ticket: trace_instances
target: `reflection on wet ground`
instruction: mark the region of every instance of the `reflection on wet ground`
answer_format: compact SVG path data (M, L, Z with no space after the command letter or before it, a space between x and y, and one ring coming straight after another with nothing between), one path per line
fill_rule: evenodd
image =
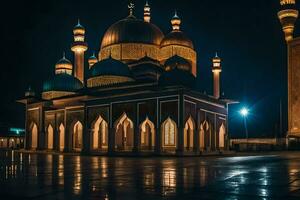
M0 199L83 199L99 199L106 200L117 199L126 200L141 199L145 200L150 199L265 199L300 199L300 153L283 153L276 155L215 158L192 157L186 158L148 158L118 157L114 158L43 154L30 154L11 152L0 152Z

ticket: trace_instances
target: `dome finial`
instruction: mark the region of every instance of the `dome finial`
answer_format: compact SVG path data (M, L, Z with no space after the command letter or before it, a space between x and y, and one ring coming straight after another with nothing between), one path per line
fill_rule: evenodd
M65 51L63 51L63 59L66 59L65 55Z
M80 26L81 26L80 22L80 18L78 18L78 21L77 25Z
M176 9L173 17L171 20L171 24L172 24L173 31L179 31L180 29L181 20L178 15L177 12L177 11Z
M133 14L133 10L135 6L134 3L130 2L128 6L129 11L129 15L132 16Z

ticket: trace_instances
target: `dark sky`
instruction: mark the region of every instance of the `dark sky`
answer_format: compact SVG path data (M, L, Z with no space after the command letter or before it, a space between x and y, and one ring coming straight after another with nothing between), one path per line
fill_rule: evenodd
M223 60L222 83L222 90L228 98L239 100L241 104L230 107L230 133L235 136L242 136L244 132L242 120L237 111L243 105L247 105L252 110L248 122L250 136L274 136L279 119L279 102L282 97L285 118L286 114L286 48L280 24L277 18L277 12L279 8L279 0L235 0L231 1L215 0L149 0L152 10L152 22L159 26L165 34L171 30L170 21L175 9L182 20L182 30L193 40L198 56L198 86L200 90L212 94L211 58L217 50L219 55ZM86 30L86 35L89 48L87 55L94 51L98 52L103 34L110 25L118 20L127 16L127 0L112 0L108 1L96 0L73 1L75 0L32 1L9 1L7 5L2 5L1 20L2 50L0 82L1 88L1 100L0 123L23 127L24 121L23 107L14 101L23 95L30 84L36 91L40 90L43 81L53 73L55 64L65 51L68 58L72 59L70 48L72 40L72 29L79 17ZM141 19L144 1L136 0L135 15Z

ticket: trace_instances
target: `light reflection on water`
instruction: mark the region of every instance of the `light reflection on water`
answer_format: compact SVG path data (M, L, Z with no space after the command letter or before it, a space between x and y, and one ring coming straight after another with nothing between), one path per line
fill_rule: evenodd
M206 191L205 187L213 187L219 184L235 195L243 192L248 193L244 186L249 185L257 184L257 189L255 194L263 198L273 194L268 187L273 184L277 177L272 176L271 172L278 172L278 168L272 168L264 163L259 167L255 161L252 167L240 163L233 165L231 160L244 162L246 160L241 158L235 159L222 159L222 162L214 160L212 161L205 161L201 158L133 158L129 157L121 158L68 156L47 154L30 154L14 152L6 153L0 152L0 184L9 184L17 180L21 183L18 187L22 187L22 180L29 184L38 186L41 190L44 188L63 191L70 198L82 196L83 194L96 199L113 199L121 197L125 194L142 195L151 195L154 197L164 197L199 193ZM300 176L299 163L288 163L279 171L285 174L285 178L277 181L284 181L288 187L283 191L290 192L300 188ZM29 194L30 190L23 191L25 196ZM234 199L234 197L225 199Z

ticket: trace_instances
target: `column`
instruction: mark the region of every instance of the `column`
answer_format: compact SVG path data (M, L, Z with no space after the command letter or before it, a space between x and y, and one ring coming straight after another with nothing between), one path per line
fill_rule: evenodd
M178 128L177 141L177 145L176 154L181 155L183 154L184 150L184 101L182 92L181 91L179 98L179 109L178 113L179 117Z
M83 148L81 153L85 155L90 153L91 145L91 134L93 134L92 129L90 129L88 122L87 109L85 106L84 112L83 129Z
M156 133L155 138L155 154L161 154L161 149L162 145L161 136L162 138L161 134L162 134L160 130L161 130L160 127L160 125L157 125L159 126L155 128L155 135Z
M136 126L134 128L134 145L133 152L135 153L139 153L140 149L140 138L139 127L137 123Z
M108 153L109 155L113 155L115 152L115 128L111 127L110 129L109 127L108 140Z

